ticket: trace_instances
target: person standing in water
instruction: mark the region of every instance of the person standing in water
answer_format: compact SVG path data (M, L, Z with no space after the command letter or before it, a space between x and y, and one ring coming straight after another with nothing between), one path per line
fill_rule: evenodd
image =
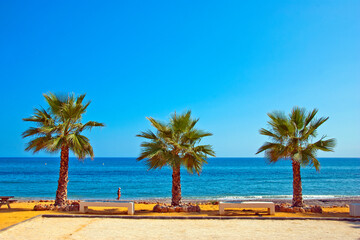
M118 195L117 200L120 200L121 196L121 189L119 186L117 193L117 197Z

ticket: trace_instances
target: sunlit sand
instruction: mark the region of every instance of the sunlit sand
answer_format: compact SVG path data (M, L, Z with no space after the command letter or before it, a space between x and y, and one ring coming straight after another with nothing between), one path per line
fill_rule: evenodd
M30 203L28 202L19 202L11 205L11 210L4 207L0 208L0 229L7 227L38 215L47 214L74 214L81 215L77 212L68 212L46 211L33 211L33 206L39 202ZM200 205L201 209L201 213L170 212L172 213L154 213L152 210L155 204L135 204L135 216L208 216L219 216L218 205L204 204ZM277 217L349 217L349 207L337 207L331 208L323 208L323 214L309 213L294 213L276 212L274 216ZM272 217L267 214L267 209L247 209L242 211L238 209L236 210L230 210L226 212L226 216L237 216L253 218L256 217ZM87 214L92 215L127 215L127 208L109 208L93 207L95 208L90 208ZM44 203L49 205L50 203Z
M4 240L11 239L26 239L30 240L53 239L357 239L360 235L359 222L350 222L303 220L289 220L285 221L273 220L168 220L120 219L80 218L37 218L16 226L4 232L0 233L0 238Z

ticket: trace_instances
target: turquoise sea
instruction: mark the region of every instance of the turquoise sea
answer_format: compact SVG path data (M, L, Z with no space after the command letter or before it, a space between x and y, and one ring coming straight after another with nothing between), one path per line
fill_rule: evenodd
M292 173L291 162L283 160L275 164L269 164L264 158L211 158L204 167L200 176L188 174L186 170L182 169L182 192L183 198L194 199L216 199L220 200L262 198L290 198L292 194ZM96 158L92 161L88 159L81 161L71 157L69 165L69 174L68 195L70 199L116 199L118 186L122 188L122 199L162 199L171 197L171 172L169 168L147 171L147 167L141 162L137 162L135 158ZM0 158L0 195L12 195L19 199L54 199L57 186L60 158ZM305 198L326 198L348 196L360 196L360 158L319 158L322 166L320 172L316 172L314 168L308 167L302 168L303 194Z

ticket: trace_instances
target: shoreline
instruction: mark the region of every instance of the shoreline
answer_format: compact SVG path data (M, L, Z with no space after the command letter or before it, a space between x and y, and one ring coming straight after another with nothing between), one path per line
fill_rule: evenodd
M344 206L348 205L352 203L360 203L360 196L347 196L345 197L331 197L309 198L304 198L304 205L316 205L324 207L339 206ZM182 201L184 203L193 203L200 204L213 203L224 202L247 201L255 201L274 202L275 204L288 203L292 203L292 198L247 198L246 197L239 199L223 199L219 198L217 199L213 198L209 199L205 198L183 198ZM156 203L171 204L171 198L122 198L121 201L132 201L136 203L152 204ZM21 198L17 198L18 202L47 202L54 201L54 198L23 198L19 197ZM115 197L114 199L105 198L84 198L82 199L70 198L67 200L74 201L88 201L92 200L103 201L116 201Z
M323 207L340 206L345 206L352 203L356 203L360 202L360 196L355 196L353 197L349 197L327 198L320 198L304 199L304 204L307 205L318 205ZM288 203L292 204L292 199L284 198L253 198L234 200L229 200L199 199L189 199L185 198L181 200L185 203L203 203L201 204L212 202L225 202L248 201L253 201L274 202L275 204ZM158 199L154 200L148 199L150 200L144 200L150 203L166 203L170 204L172 199L168 198L170 199L164 199L160 200ZM141 200L133 200L136 202L144 202Z

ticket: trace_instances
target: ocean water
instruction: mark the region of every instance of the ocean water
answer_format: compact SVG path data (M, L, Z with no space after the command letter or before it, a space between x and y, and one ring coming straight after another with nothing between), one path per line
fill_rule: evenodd
M197 174L191 175L183 168L181 173L182 193L183 198L192 199L212 199L223 200L261 198L290 198L292 194L292 171L291 162L283 160L271 165L263 158L210 158L199 177ZM116 199L118 186L122 188L122 199L162 199L171 197L172 171L168 168L148 171L143 162L137 162L135 158L96 158L92 161L88 159L81 161L71 157L69 164L69 172L68 195L69 199ZM57 185L60 158L0 158L0 195L12 195L19 199L33 198L38 199L54 199ZM360 196L360 158L320 158L321 166L320 172L316 172L314 168L308 167L302 168L303 196L307 198L353 196Z

